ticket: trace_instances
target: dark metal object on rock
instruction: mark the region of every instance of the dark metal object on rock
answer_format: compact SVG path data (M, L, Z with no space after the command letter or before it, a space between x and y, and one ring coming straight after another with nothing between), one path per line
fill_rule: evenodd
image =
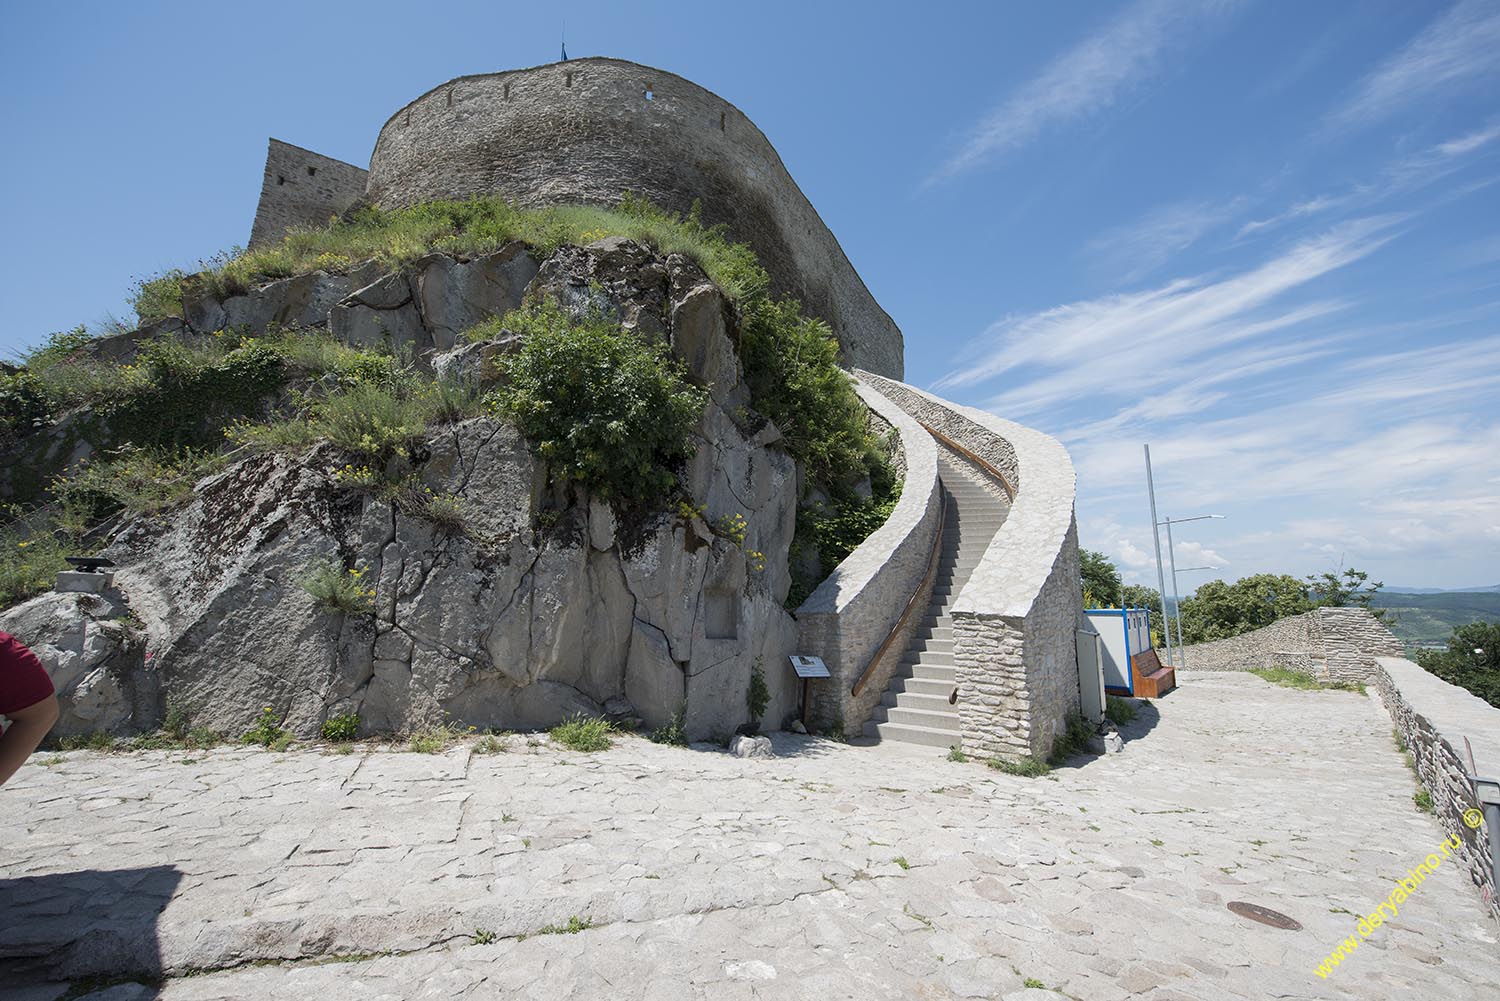
M1226 906L1233 912L1241 916L1275 928L1297 931L1303 928L1300 922L1288 916L1260 905L1241 901L1231 901Z
M110 559L101 557L85 557L67 556L64 560L79 572L92 573L102 573L105 568L113 567L117 565Z

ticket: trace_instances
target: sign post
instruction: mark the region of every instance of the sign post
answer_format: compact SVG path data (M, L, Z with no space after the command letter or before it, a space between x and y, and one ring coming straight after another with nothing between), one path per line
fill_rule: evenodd
M810 680L814 678L828 678L832 676L821 657L806 655L791 655L789 659L795 673L802 681L802 704L800 716L802 724L806 729L810 703Z

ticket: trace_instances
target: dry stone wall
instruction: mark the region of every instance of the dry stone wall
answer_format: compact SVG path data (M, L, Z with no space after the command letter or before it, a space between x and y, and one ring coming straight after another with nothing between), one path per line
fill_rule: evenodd
M566 203L614 205L629 191L675 211L687 213L697 201L706 222L726 224L732 237L752 245L770 272L775 290L793 294L834 329L847 363L899 378L903 370L902 332L873 298L830 231L785 168L771 143L743 113L720 97L676 75L622 60L589 58L501 73L461 77L435 88L397 112L381 130L371 160L368 197L380 207L407 206L435 199L497 194L526 206Z
M1079 711L1075 631L1083 620L1074 501L1077 477L1065 449L1053 438L979 410L959 406L912 387L868 372L857 374L924 426L932 428L999 469L1014 493L1011 509L955 603L952 613L961 738L965 750L983 754L1047 756L1069 714Z
M1464 822L1464 813L1479 808L1465 765L1464 740L1469 739L1480 776L1500 775L1500 711L1472 694L1433 675L1408 660L1395 657L1377 657L1372 675L1396 730L1410 752L1422 782L1431 795L1435 812L1445 832L1461 842L1455 853L1496 917L1500 919L1500 887L1496 887L1490 863L1490 840L1500 835L1486 824L1477 829Z
M1328 607L1281 619L1257 630L1221 640L1189 645L1181 655L1183 669L1211 671L1251 670L1266 667L1283 667L1306 672L1324 682L1360 682L1369 680L1375 669L1375 657L1401 655L1403 648L1398 638L1366 609L1354 607L1336 608Z
M1315 674L1322 670L1323 662L1322 642L1317 614L1311 612L1278 620L1260 629L1225 639L1188 645L1180 654L1181 666L1188 670L1219 671L1245 671L1271 666L1286 667Z
M797 652L822 656L833 677L815 684L810 720L823 728L841 722L846 732L858 732L879 702L921 618L914 615L889 648L859 696L851 691L863 670L901 616L918 585L922 584L936 538L941 504L935 440L895 404L865 384L856 381L856 391L875 414L899 430L901 448L896 466L904 471L902 494L888 520L838 565L797 610ZM916 601L924 609L932 587L928 582Z
M1361 608L1321 608L1316 610L1324 647L1324 666L1319 678L1330 681L1367 681L1374 673L1378 657L1402 657L1404 650L1400 640L1369 611Z

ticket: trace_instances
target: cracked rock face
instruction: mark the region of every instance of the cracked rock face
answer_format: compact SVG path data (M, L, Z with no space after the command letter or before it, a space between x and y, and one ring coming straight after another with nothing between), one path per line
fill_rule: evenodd
M393 501L339 487L331 473L346 460L328 445L299 457L252 455L201 483L190 506L163 519L139 519L122 529L106 552L119 566L115 580L144 626L163 696L188 709L194 725L242 733L267 705L296 734L309 737L332 714L358 713L365 732L402 731L451 719L476 727L538 728L578 713L638 718L651 729L681 717L689 738L726 739L749 720L745 697L753 670L761 669L773 696L764 718L773 727L794 710L797 693L785 665L795 634L782 604L791 581L787 561L795 519L796 471L775 427L759 419L742 428L748 397L735 351L733 308L696 265L679 255L662 259L632 241L606 240L581 248L563 248L538 271L518 245L468 263L435 255L403 273L382 276L347 294L330 314L331 333L360 344L381 339L429 354L450 347L460 330L531 295L550 296L569 308L607 308L638 334L668 342L709 397L683 477L684 489L705 516L666 514L627 526L607 504L552 485L514 427L482 417L432 433L413 472L424 488L458 498L463 527L445 528ZM324 611L299 583L319 561L359 569L375 591L373 615ZM483 348L475 345L436 355L437 368L485 382ZM148 727L140 715L115 715L107 726L120 733ZM734 515L744 519L743 542L713 530Z
M728 735L747 721L746 690L758 659L777 699L765 718L776 722L792 708L796 692L774 680L792 641L792 622L779 603L785 596L795 477L789 457L737 433L709 408L693 486L713 518L740 512L747 520L745 548L675 516L661 516L643 529L644 541L622 552L614 511L597 501L567 507L550 530L533 527L548 494L543 473L514 428L488 417L471 420L433 435L417 474L432 491L458 496L465 521L461 531L445 529L390 502L339 488L331 476L339 458L327 447L300 458L252 456L203 483L193 504L166 523L140 520L122 532L107 552L120 566L115 579L145 628L163 693L189 710L194 725L242 732L267 704L297 735L311 736L329 715L357 712L366 732L402 731L450 718L468 725L511 729L546 727L576 713L620 715L623 700L652 728L681 713L691 737ZM317 560L362 568L376 590L374 615L326 613L297 582ZM765 570L749 570L744 548L767 553ZM128 733L133 719L123 717L113 729Z
M39 596L0 615L0 630L16 636L47 665L63 711L51 734L57 738L97 732L129 732L154 728L160 721L157 675L144 658L146 637L116 617L120 609L105 595L54 592Z

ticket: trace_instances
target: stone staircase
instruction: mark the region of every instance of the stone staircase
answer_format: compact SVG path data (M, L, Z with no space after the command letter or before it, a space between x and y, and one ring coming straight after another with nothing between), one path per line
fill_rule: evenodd
M960 458L940 450L939 472L944 491L945 515L939 560L930 605L881 701L864 727L864 736L948 748L959 742L958 710L949 700L955 685L951 607L1010 509L999 489L980 485L984 475Z

